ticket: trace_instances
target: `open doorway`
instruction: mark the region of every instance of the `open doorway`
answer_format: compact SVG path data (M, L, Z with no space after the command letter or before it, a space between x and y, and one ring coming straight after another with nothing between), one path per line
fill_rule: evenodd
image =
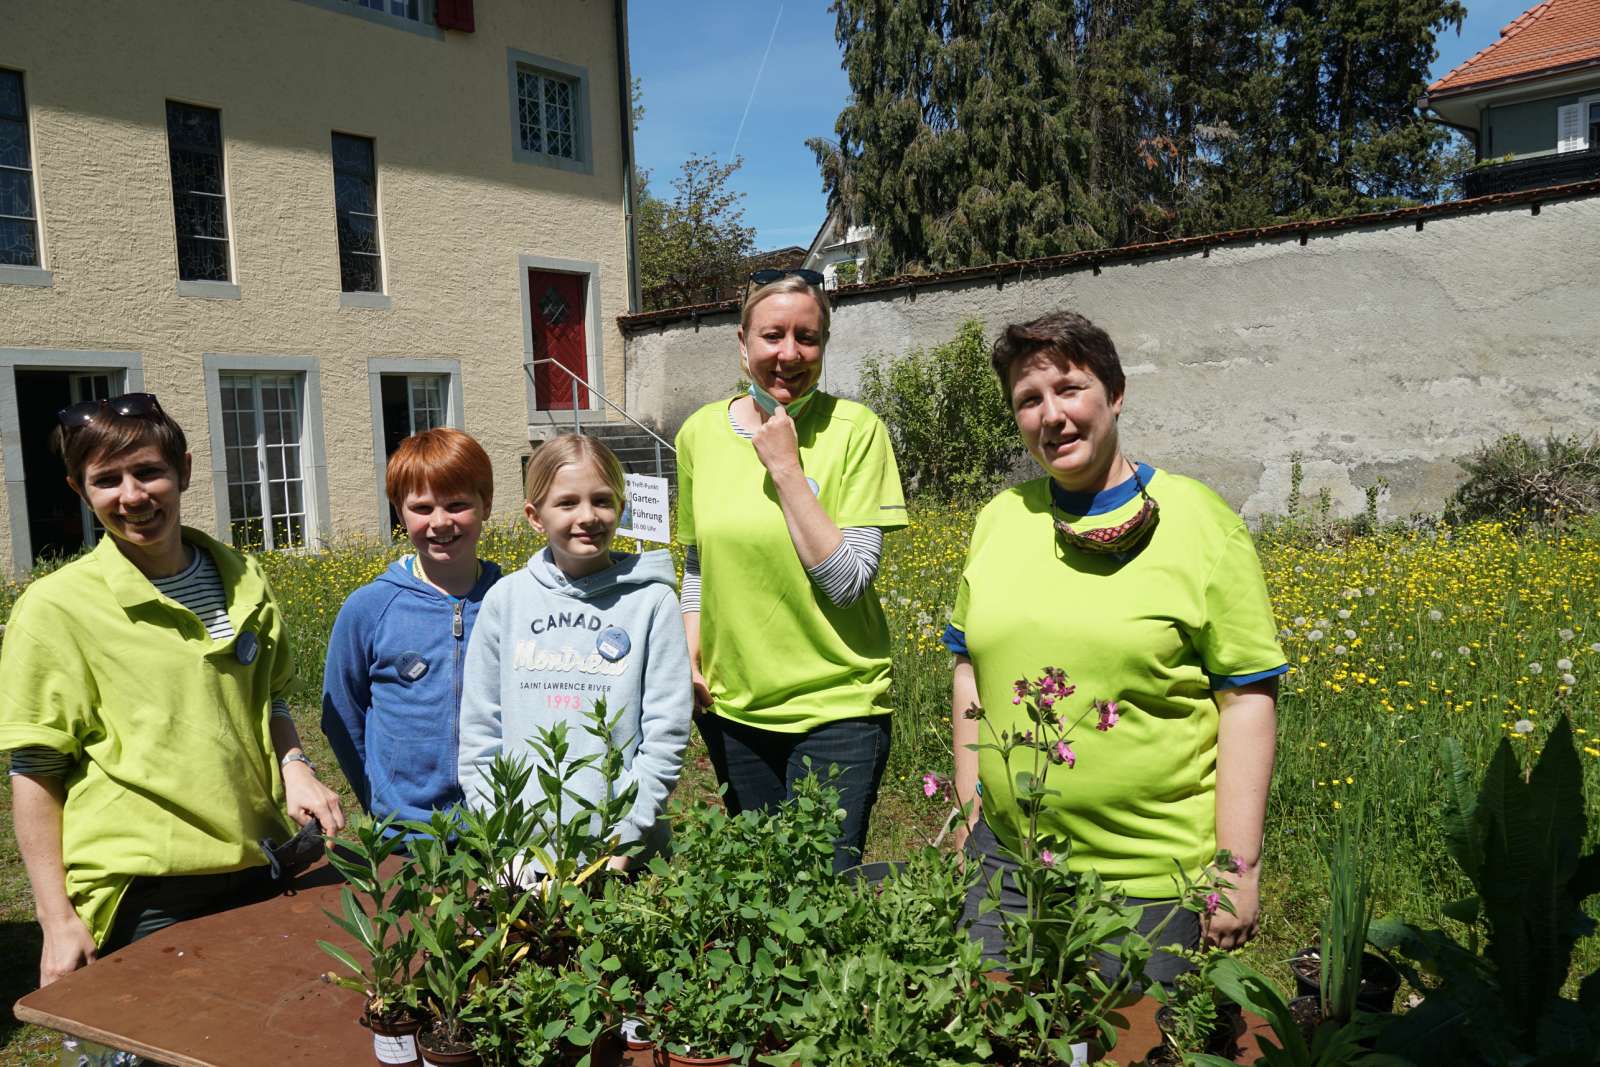
M101 531L89 508L67 485L61 460L50 450L50 437L57 423L57 411L74 403L107 398L122 391L123 370L67 370L18 368L14 371L18 413L19 442L21 447L30 539L34 559L69 557L93 546Z
M380 376L381 412L385 459L392 456L402 442L411 435L447 425L447 401L450 385L449 375L434 373L385 373ZM403 524L397 511L390 505L389 512L390 529L402 528Z

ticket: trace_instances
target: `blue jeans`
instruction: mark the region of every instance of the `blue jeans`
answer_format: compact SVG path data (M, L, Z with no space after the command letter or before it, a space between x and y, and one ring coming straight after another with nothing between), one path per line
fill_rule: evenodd
M810 773L825 775L833 765L841 772L833 784L840 792L839 803L845 814L839 838L835 842L834 869L838 872L860 863L866 840L871 809L876 800L888 758L891 736L888 714L828 723L801 734L764 730L706 714L696 719L720 784L727 786L723 801L731 815L746 810L771 811L791 796L795 782Z

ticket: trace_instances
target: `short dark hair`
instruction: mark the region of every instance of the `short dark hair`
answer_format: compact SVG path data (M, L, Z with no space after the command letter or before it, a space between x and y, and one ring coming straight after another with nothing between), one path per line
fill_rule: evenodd
M1055 311L1025 323L1008 325L992 347L991 364L998 377L1003 395L1009 399L1011 387L1009 373L1014 364L1039 352L1049 353L1071 365L1088 370L1103 384L1111 397L1121 396L1125 389L1125 378L1115 346L1108 334L1083 316L1069 311Z
M148 446L156 447L166 463L181 475L184 457L188 451L186 437L180 426L161 409L138 415L119 415L106 406L87 423L68 427L58 425L51 435L51 448L63 460L68 476L82 488L85 469L92 460L102 456L111 457Z

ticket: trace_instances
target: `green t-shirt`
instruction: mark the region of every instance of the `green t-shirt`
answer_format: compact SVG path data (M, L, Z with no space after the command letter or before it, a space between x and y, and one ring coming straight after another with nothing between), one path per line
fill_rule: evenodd
M733 721L778 732L804 732L829 722L885 713L890 677L890 637L880 602L871 587L850 606L837 607L814 585L796 553L772 482L751 443L734 434L725 398L702 407L685 422L677 437L678 540L698 546L701 570L701 668L714 698L713 713ZM862 404L821 394L795 419L801 463L824 510L838 527L900 528L907 524L904 498L892 449L881 421Z
M1161 509L1159 523L1142 550L1125 561L1066 548L1052 525L1058 517L1081 529L1112 527L1132 517L1142 504L1138 496L1089 519L1053 510L1048 477L1025 483L999 495L979 513L950 625L964 640L987 717L979 740L990 741L990 729L1027 729L1024 711L1013 703L1015 680L1037 678L1048 665L1064 668L1077 691L1062 707L1069 724L1097 699L1119 701L1120 724L1100 733L1092 711L1070 736L1078 765L1051 768L1049 786L1060 791L1041 816L1041 828L1059 852L1070 843L1070 868L1095 871L1133 897L1173 897L1176 859L1191 876L1198 875L1215 852L1215 785L1218 715L1214 689L1278 673L1285 667L1259 562L1247 527L1213 491L1190 479L1155 470L1146 487ZM984 817L1002 843L1016 849L1023 827L1012 784L1027 754L1018 752L1009 772L995 751L980 752Z
M287 630L258 563L196 531L184 527L183 539L216 561L235 638L216 642L195 614L157 591L106 536L94 551L29 585L14 605L0 653L0 751L42 745L77 761L67 777L61 832L67 894L98 944L104 941L132 877L222 873L265 864L260 838L288 836L281 774L270 738L269 714L272 697L285 691L295 674Z

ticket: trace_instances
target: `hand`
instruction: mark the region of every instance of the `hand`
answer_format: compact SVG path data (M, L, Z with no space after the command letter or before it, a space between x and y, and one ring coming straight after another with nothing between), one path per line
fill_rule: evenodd
M43 927L44 939L40 960L39 983L42 988L97 959L97 946L85 924L75 912L56 923Z
M776 477L781 474L795 472L801 469L795 425L783 405L779 404L772 415L754 433L752 443L759 458L769 473Z
M1260 903L1259 869L1252 869L1242 874L1228 874L1228 878L1235 886L1226 893L1234 909L1233 915L1219 908L1212 916L1202 919L1204 939L1206 943L1225 950L1233 950L1241 947L1256 936L1259 931Z
M630 857L623 855L618 855L610 858L605 865L607 871L621 873L627 871L629 867Z
M698 665L694 663L691 667L691 675L693 691L693 701L695 710L700 711L708 710L713 706L714 701L707 682Z
M314 817L320 822L325 833L332 834L344 829L345 819L338 795L319 782L309 766L297 761L292 761L283 768L287 812L297 825L304 826Z

